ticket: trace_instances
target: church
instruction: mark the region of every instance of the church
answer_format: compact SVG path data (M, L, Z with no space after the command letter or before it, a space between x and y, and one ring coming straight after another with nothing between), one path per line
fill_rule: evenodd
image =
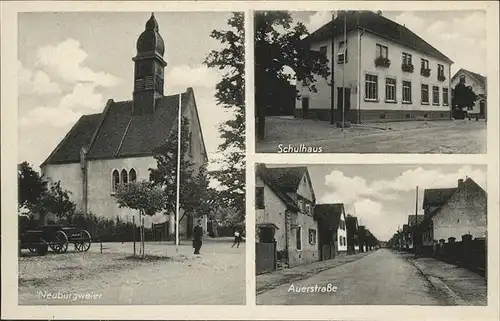
M187 157L198 166L208 163L207 156L193 89L188 87L185 92L168 96L164 96L164 70L168 62L164 61L165 45L159 31L159 25L153 13L136 43L137 54L133 59L135 71L132 100L122 101L108 100L101 113L85 115L80 118L42 164L41 168L43 176L51 182L60 181L63 188L71 192L72 200L80 211L111 219L118 217L131 223L133 215L138 223L138 212L127 208L118 208L114 194L118 184L136 181L149 180L149 168L156 168L156 161L153 157L153 149L161 145L177 127L179 111L189 120L189 142ZM160 214L145 218L145 227L164 222L169 235L175 235L175 214ZM190 236L193 225L192 218L185 216L179 224L179 232L181 236ZM203 219L205 232L208 219Z

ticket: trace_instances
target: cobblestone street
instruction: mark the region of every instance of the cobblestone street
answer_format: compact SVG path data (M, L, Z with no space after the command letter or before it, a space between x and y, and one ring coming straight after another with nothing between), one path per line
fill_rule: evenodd
M256 142L256 151L264 153L277 153L279 144L297 146L304 144L309 147L322 147L322 152L335 153L406 153L477 154L486 152L486 124L485 120L421 121L394 122L354 125L350 128L341 129L331 126L328 121L303 120L283 117L266 117L266 138L264 142Z

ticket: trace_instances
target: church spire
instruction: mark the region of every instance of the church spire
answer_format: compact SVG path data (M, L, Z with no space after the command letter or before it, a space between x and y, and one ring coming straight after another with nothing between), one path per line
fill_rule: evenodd
M164 69L167 64L163 58L165 47L164 42L159 32L159 25L153 13L145 25L145 29L138 38L136 47L137 51L137 55L132 59L135 63L133 102L134 100L134 115L152 114L155 109L155 99L163 96L164 90Z

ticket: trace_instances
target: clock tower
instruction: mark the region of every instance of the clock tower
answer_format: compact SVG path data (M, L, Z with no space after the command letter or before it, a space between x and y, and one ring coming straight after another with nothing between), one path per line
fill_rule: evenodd
M164 69L167 64L163 58L165 49L164 42L159 33L159 26L155 18L153 13L150 18L146 23L144 32L139 36L136 47L137 51L137 55L133 59L135 65L134 80L133 103L133 114L137 116L150 114L154 113L155 107L155 102L156 98L163 97L164 89Z

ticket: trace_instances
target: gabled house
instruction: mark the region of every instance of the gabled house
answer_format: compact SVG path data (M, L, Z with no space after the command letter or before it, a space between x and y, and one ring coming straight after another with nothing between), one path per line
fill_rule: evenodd
M365 226L363 225L359 225L358 228L358 236L359 252L365 252L368 250L366 245L367 237L367 230Z
M353 254L358 250L359 252L358 237L358 221L357 217L348 214L346 217L347 239L347 253L349 254Z
M296 100L295 117L339 121L343 118L353 123L426 119L451 119L450 86L450 67L453 62L443 53L403 25L384 17L383 14L370 11L340 11L334 20L327 23L304 39L304 44L313 50L323 53L329 60L328 65L333 71L334 89L330 85L332 79L318 78L315 84L317 92L309 91L307 84L298 82L296 86L301 98Z
M344 204L340 203L333 204L317 204L314 210L314 218L318 221L319 233L320 256L322 260L333 258L339 253L343 253L347 252L347 237L346 218Z
M486 191L470 178L458 179L458 186L453 188L429 189L425 189L423 205L424 213L424 219L422 223L422 240L424 246L432 245L440 240L447 240L452 237L460 241L462 236L468 234L475 238L486 236L487 226L487 195Z
M185 92L164 96L164 84L166 61L164 60L165 44L159 32L159 25L153 13L136 43L136 56L132 59L134 63L132 100L120 101L108 100L101 113L85 115L79 119L41 165L42 176L52 182L60 181L63 188L71 192L71 199L76 205L78 210L86 214L90 213L110 219L120 218L132 222L132 217L138 213L128 208L119 208L114 196L118 185L136 181L149 180L149 169L157 166L153 151L176 133L180 107L182 118L189 120L189 129L188 152L185 156L199 168L208 162L197 106L193 88L187 88ZM159 213L153 217L145 216L145 224L148 228L154 223L165 223L167 235L175 235L175 213ZM179 229L181 236L190 237L194 225L192 215L184 216L181 210L181 218ZM204 232L208 218L204 215Z
M260 163L256 169L256 224L258 241L265 241L265 235L273 234L277 247L278 260L286 263L289 267L313 262L319 260L318 247L318 224L313 215L316 199L307 167L267 167Z
M462 68L455 73L451 80L451 84L452 90L458 83L463 83L467 86L470 86L472 90L478 97L478 98L475 102L474 106L469 107L467 111L472 117L487 118L487 77Z
M405 242L403 247L411 251L415 245L420 243L419 238L420 233L418 227L423 221L425 215L408 215L408 223L403 226L404 238Z

